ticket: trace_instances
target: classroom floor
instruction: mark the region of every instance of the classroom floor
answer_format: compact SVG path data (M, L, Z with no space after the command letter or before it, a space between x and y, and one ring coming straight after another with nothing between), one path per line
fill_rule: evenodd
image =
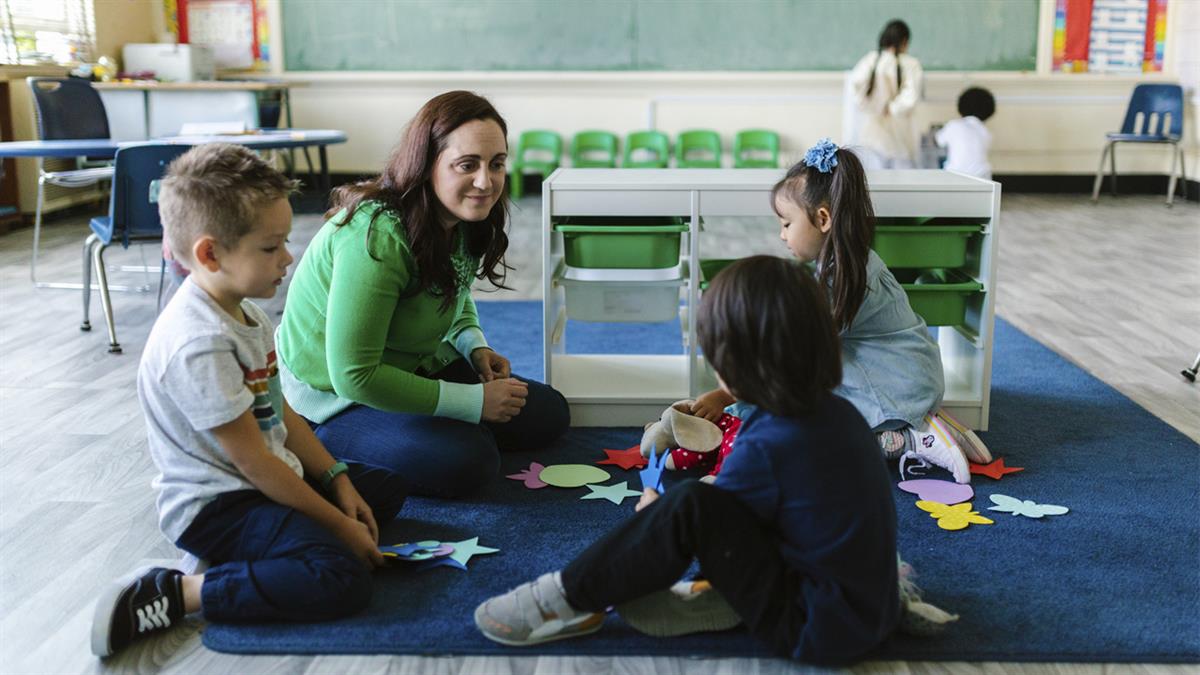
M144 429L135 392L136 363L155 314L155 293L113 294L122 355L108 355L101 303L93 296L91 333L79 332L80 292L31 288L27 273L32 234L25 229L0 237L0 521L0 669L7 673L167 672L339 672L540 673L599 672L793 673L811 670L781 660L700 660L640 657L443 657L336 656L252 657L214 653L201 646L198 619L102 664L89 655L88 638L94 596L109 580L141 564L174 562L176 553L157 531ZM998 233L998 314L1200 443L1200 385L1187 384L1179 373L1200 352L1200 207L1186 202L1167 210L1158 197L1106 197L1097 207L1081 196L1005 195ZM514 204L509 261L511 291L477 293L478 300L540 298L540 203L535 196ZM875 662L860 665L853 672L1093 673L1130 671L1129 665ZM40 277L55 280L77 280L87 215L56 219L45 228ZM730 220L705 224L730 236L721 238L720 257L782 252L775 223L765 220ZM298 255L321 221L317 215L297 216L291 246ZM109 264L156 263L156 249L111 252ZM1195 672L1183 666L1133 666L1143 673ZM141 273L110 274L111 283L141 283ZM263 304L272 314L282 308L282 296Z

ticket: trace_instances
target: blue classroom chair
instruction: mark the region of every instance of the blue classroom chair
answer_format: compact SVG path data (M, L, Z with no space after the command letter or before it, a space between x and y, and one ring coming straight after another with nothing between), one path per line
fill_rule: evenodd
M1120 132L1106 134L1106 142L1095 179L1092 198L1093 202L1098 201L1106 158L1110 160L1111 174L1110 189L1115 196L1117 180L1115 150L1117 143L1139 143L1170 144L1172 148L1172 167L1168 185L1166 205L1171 207L1176 189L1177 178L1182 178L1185 200L1187 196L1187 184L1184 152L1180 144L1183 134L1183 92L1181 86L1172 84L1139 84L1134 88Z
M29 77L25 79L32 94L36 116L39 140L110 139L110 132L105 107L99 94L88 81L76 78ZM90 161L83 157L76 158L75 168L47 172L44 167L45 159L41 157L37 159L38 184L33 233L33 249L30 267L30 278L35 287L73 287L69 285L38 282L37 268L46 184L73 189L90 187L113 178L113 165L109 162Z
M80 329L90 331L91 272L96 274L109 336L109 353L121 353L121 348L117 340L107 279L103 258L104 250L117 240L125 249L134 243L161 242L163 233L158 209L156 183L165 173L169 163L192 147L181 144L145 144L120 148L115 156L114 176L108 216L93 218L90 223L92 233L83 244L83 318ZM160 297L165 266L164 259L160 273L159 289Z

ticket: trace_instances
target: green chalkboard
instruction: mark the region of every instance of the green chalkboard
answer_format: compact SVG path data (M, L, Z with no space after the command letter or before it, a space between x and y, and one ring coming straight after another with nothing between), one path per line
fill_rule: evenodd
M1035 66L1038 0L655 0L282 0L285 68L292 71L384 70L388 71L507 70L791 71L847 69L876 45L878 33L889 19L902 18L914 32L910 50L928 70L1032 70Z

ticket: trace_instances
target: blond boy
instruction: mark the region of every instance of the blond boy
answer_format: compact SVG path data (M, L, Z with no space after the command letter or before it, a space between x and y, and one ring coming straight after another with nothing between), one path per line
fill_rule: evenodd
M163 568L140 569L115 583L99 598L93 623L92 650L105 657L134 641L172 626L187 613L200 611L206 619L228 622L266 620L324 620L362 610L370 596L370 569L380 564L377 523L393 519L405 497L397 476L381 469L336 461L284 399L280 389L271 322L264 311L245 299L273 297L293 260L286 247L292 215L288 197L295 185L242 146L206 143L173 161L162 184L159 205L166 240L175 257L190 273L151 331L139 368L138 391L147 425L149 451L160 473L154 481L161 529L178 547L212 564L202 575Z

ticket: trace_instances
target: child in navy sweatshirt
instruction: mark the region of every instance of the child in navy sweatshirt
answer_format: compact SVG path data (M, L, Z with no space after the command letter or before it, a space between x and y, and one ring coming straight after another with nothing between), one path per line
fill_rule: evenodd
M889 475L870 428L851 403L831 393L841 380L839 341L825 297L811 275L795 263L767 255L737 261L716 277L704 295L699 314L699 343L727 391L758 409L744 420L733 450L713 486L693 480L671 488L662 498L648 490L636 514L587 548L561 571L551 572L479 605L474 618L486 637L506 645L529 645L599 631L607 608L613 605L632 626L655 636L724 629L740 623L779 654L812 663L844 664L861 658L895 629L900 612L896 544L896 518ZM697 559L705 582L674 584Z

